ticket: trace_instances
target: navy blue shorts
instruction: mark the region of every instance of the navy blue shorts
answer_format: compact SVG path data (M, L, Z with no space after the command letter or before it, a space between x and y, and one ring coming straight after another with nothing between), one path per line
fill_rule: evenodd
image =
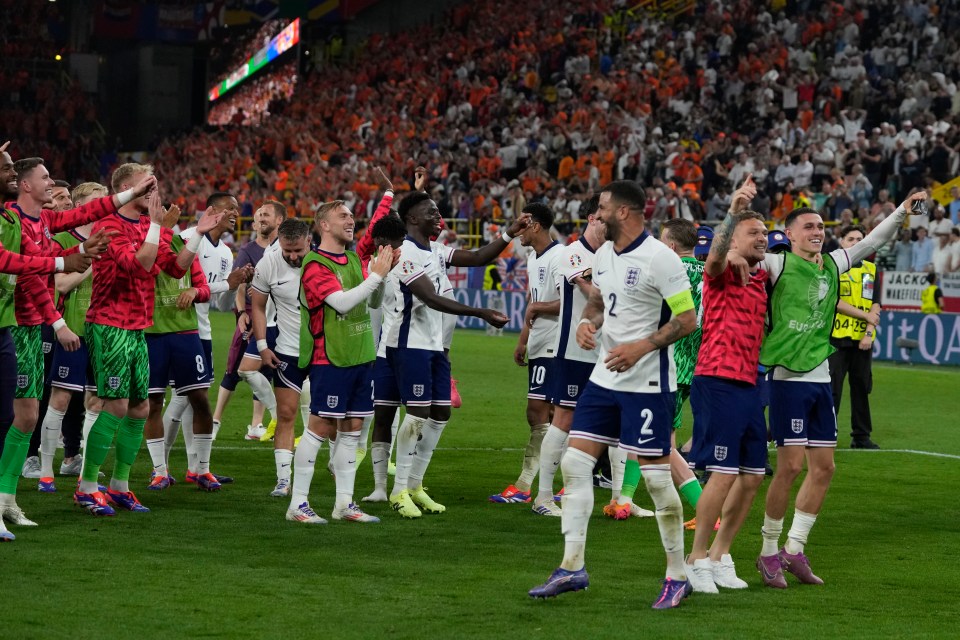
M443 351L387 347L387 359L396 376L402 404L406 406L451 406L450 379L450 363Z
M17 372L17 362L14 339L9 328L1 328L0 333L0 436L6 437L6 432L1 429L10 427L14 419L14 411L13 406L16 386Z
M370 391L371 378L373 366L371 363L348 367L339 367L332 365L312 365L309 372L311 401L310 406L311 414L326 418L361 418L373 415L373 402Z
M178 395L197 389L205 389L211 386L213 379L198 333L172 333L168 334L145 334L150 364L149 394L163 394L168 386L173 387Z
M555 383L553 381L555 373L555 358L535 358L528 361L528 391L527 398L530 399L550 402L552 395L552 389Z
M710 376L694 376L690 398L694 416L693 441L690 458L698 468L717 473L764 475L767 453L766 446L767 440L765 419L759 390L757 386Z
M255 339L251 331L248 343L243 357L250 357L259 360L261 359L260 354L257 348ZM269 349L275 352L277 338L279 331L278 327L274 326L266 328L266 338Z
M299 367L299 357L274 352L280 362L275 372L274 383L275 388L288 388L294 390L301 394L304 381L308 378L309 369Z
M373 366L372 376L374 395L374 405L381 406L390 406L399 407L401 403L401 398L397 380L392 368L385 357L378 357Z
M577 404L570 433L570 438L580 438L608 445L616 445L643 458L660 458L670 455L672 427L675 410L675 396L674 392L638 393L609 390L589 381Z
M837 424L834 408L831 385L829 382L820 383L773 380L770 383L770 423L772 436L777 446L835 447L837 440Z
M212 377L215 377L215 372L213 362L212 343L212 339L201 339L201 343L207 363L208 368Z
M79 392L87 391L96 392L96 385L87 383L94 380L90 372L88 351L85 339L80 337L80 349L72 352L66 351L58 341L54 346L52 363L48 375L48 381L51 386Z
M760 395L761 405L765 408L770 405L770 380L767 373L762 371L758 373L757 382L757 386Z
M555 358L553 370L551 374L553 385L551 392L551 403L555 405L570 409L575 408L580 397L586 387L595 365L594 363L590 363L560 358Z

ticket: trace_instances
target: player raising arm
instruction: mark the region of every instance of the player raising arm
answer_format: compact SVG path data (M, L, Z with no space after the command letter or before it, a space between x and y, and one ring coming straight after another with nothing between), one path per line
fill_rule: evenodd
M129 474L139 449L148 412L149 359L143 330L152 324L156 276L161 270L176 278L182 277L193 262L202 235L218 224L219 216L206 212L197 225L197 233L178 254L173 254L168 241L161 240L161 224L165 215L150 165L127 163L116 169L112 177L113 190L120 192L135 184L148 184L151 188L148 194L136 198L94 226L94 230L116 231L105 254L94 265L92 294L87 319L87 336L98 396L104 400L103 409L92 427L88 438L80 486L74 497L75 502L95 515L115 515L107 501L130 511L147 511L128 487ZM98 490L98 475L115 438L116 442L116 464L107 496Z

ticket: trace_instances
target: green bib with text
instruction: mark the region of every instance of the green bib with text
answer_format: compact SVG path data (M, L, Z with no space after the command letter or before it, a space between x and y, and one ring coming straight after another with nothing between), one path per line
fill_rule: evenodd
M15 274L0 274L0 329L11 327L16 325L14 296L17 278ZM4 209L0 214L0 242L6 250L15 253L20 253L22 231L19 216L14 212Z
M67 294L62 296L58 292L57 299L63 301L62 315L69 329L82 338L85 330L86 314L89 308L92 294L92 277L86 277L80 284ZM54 236L53 240L66 250L81 244L81 240L71 233L63 232Z
M831 257L825 255L822 268L791 253L786 252L783 271L773 288L768 305L767 333L760 352L760 362L767 367L781 366L793 372L802 373L813 370L827 359L835 350L829 343L839 295L839 270Z
M198 321L195 307L192 303L187 309L180 309L176 306L178 298L184 291L193 287L191 272L189 268L182 278L176 279L161 271L156 277L153 325L143 331L148 334L161 334L185 332L198 330ZM174 254L178 254L183 248L185 243L177 234L171 238L170 247Z
M328 305L324 305L322 334L327 358L334 366L349 367L371 362L376 358L369 312L366 302L359 304L347 313L342 315ZM360 260L356 252L346 251L347 264L339 264L326 256L312 251L304 258L301 270L301 280L308 264L317 262L331 270L339 280L344 291L350 290L364 281ZM310 323L311 312L316 313L320 308L309 309L301 282L300 295L301 319L299 367L304 368L309 366L313 358L314 344L319 335L312 334Z

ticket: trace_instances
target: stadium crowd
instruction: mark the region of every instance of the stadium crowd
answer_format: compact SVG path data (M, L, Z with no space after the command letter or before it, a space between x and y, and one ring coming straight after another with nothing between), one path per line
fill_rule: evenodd
M588 586L584 557L596 459L607 449L619 478L606 514L619 520L636 514L631 496L642 478L653 500L668 567L655 608L677 607L689 593L745 588L728 553L763 476L767 444L761 385L770 382L770 421L779 464L767 497L758 569L766 586L787 588L786 572L806 584L822 584L803 552L832 478L838 427L830 388L831 322L839 309L864 329L843 336L869 351L878 315L864 292L857 306L838 307L844 274L863 278L864 260L893 239L911 211L957 171L960 104L950 10L908 0L892 25L880 22L878 4L830 2L775 16L747 2L706 4L700 20L671 27L651 17L630 18L622 1L529 2L503 14L501 1L481 0L452 9L442 39L428 27L372 41L355 63L322 69L284 93L291 100L256 117L214 106L227 125L161 143L153 166L126 162L111 170L109 185L56 182L69 167L0 147L0 184L7 201L0 224L0 271L16 276L0 282L0 419L7 428L0 457L0 541L15 539L2 522L34 526L15 501L33 433L38 432L37 489L56 493L52 459L74 397L73 443L60 475L79 476L73 502L96 516L149 511L130 488L130 473L145 434L153 469L147 490L162 491L174 484L167 463L181 428L189 454L186 481L210 492L233 480L211 472L211 458L223 407L243 379L272 418L266 427L252 424L247 438L273 442L278 481L270 495L290 499L286 520L323 525L308 501L318 452L327 444L336 485L333 520L379 523L353 500L354 479L372 428L375 490L365 501L386 502L404 519L445 512L422 483L455 402L450 359L453 317L469 314L499 329L509 321L500 311L457 303L445 271L450 266L487 266L515 240L531 249L531 301L514 359L530 365L527 413L531 433L521 478L491 501L532 503L536 514L561 518L565 542L562 565L529 595L551 597ZM892 253L907 271L959 269L956 186L949 208L931 200L932 219L915 216ZM697 424L691 461L716 475L703 492L678 454L673 432L683 402L671 346L702 328L703 348L683 365ZM209 310L220 295L235 305L239 320L215 410L208 399L214 363ZM442 217L508 221L479 249L463 250L435 243ZM244 210L253 214L257 234L236 269L227 240ZM693 552L684 557L681 493L697 511ZM808 466L784 546L780 546L788 504L805 461ZM99 469L112 449L117 460L108 487L100 484ZM701 242L694 223L719 221L714 241ZM275 79L269 74L238 90L239 103ZM831 245L823 220L841 225L843 246ZM785 230L777 253L768 253L768 227ZM559 467L566 492L557 508L551 480ZM394 486L386 493L391 446L398 451ZM182 211L198 222L181 233L172 231ZM293 427L298 409L307 428L297 441ZM569 235L565 248L550 236L554 225ZM531 481L539 473L541 495L533 501ZM711 245L701 266L694 247ZM392 214L395 192L406 192ZM707 544L720 517L714 548ZM167 387L177 392L164 408Z
M445 24L370 40L357 59L326 66L303 79L290 102L255 128L200 129L184 139L169 140L159 148L183 174L202 175L208 159L189 152L195 147L216 150L215 164L228 170L208 179L252 202L269 196L285 203L292 214L304 215L315 202L338 196L357 203L359 216L369 215L378 197L369 168L379 164L406 176L417 163L431 166L431 183L445 218L512 218L524 202L547 201L564 231L582 223L581 207L593 189L616 178L638 179L651 187L650 217L658 221L674 217L719 221L735 185L750 171L760 188L754 207L777 226L795 206L814 206L830 221L859 220L870 228L892 210L892 203L915 188L933 188L957 173L960 139L955 121L960 105L957 87L958 40L952 35L959 15L954 7L914 2L898 13L899 2L800 3L782 12L757 11L751 2L705 2L696 21L681 17L674 26L644 15L625 15L625 2L528 2L504 15L496 1L469 3L451 10ZM947 219L956 225L959 202L948 203Z

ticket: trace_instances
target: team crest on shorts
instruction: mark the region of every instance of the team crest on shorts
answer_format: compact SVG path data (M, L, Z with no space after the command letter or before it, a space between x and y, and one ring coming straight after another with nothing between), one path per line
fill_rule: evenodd
M42 351L45 355L51 353L53 344L49 342L42 342Z
M579 390L579 386L577 385L568 385L567 390L568 396L572 397L576 396Z
M58 374L60 378L67 378L69 375L69 371L70 371L69 367L64 366L60 366L59 368L58 366Z
M327 404L329 408L336 408L339 403L339 397L334 395L327 395Z
M21 389L25 389L29 384L29 376L25 375L17 375L17 387Z
M804 424L803 423L803 419L792 419L791 424L791 428L794 433L798 434L802 432Z
M631 288L636 287L639 282L640 272L640 268L629 268L626 273L624 283L626 287Z
M421 397L424 393L424 385L420 384L415 384L412 389L414 397Z
M541 284L545 283L546 275L546 268L544 267L539 267L538 272L538 277L539 281Z
M727 446L722 446L716 445L714 451L714 456L717 461L722 461L726 459L728 450Z
M285 371L288 363L284 361L281 361L277 363L277 369L281 371Z
M119 388L120 384L120 378L116 376L111 376L108 380L108 384L109 388L115 390Z

